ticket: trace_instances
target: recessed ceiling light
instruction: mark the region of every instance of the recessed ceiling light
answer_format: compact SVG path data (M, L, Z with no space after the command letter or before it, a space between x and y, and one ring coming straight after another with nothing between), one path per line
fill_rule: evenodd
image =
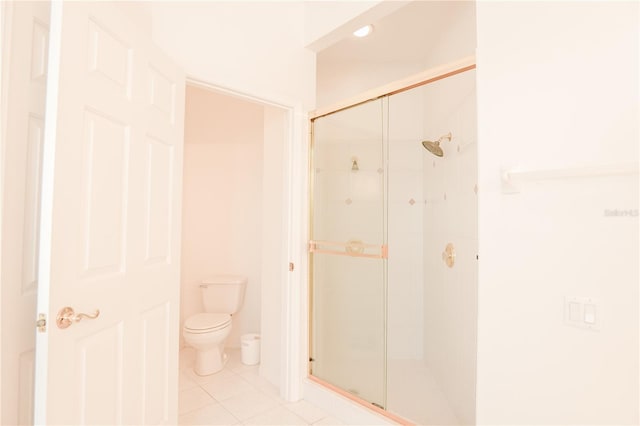
M353 35L360 38L368 36L373 30L373 26L369 24L353 32Z

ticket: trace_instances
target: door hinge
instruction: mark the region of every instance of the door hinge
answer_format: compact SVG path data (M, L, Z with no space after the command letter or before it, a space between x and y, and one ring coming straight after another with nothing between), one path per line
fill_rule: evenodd
M38 315L38 319L36 323L37 330L42 333L46 332L46 328L47 324L46 315L42 313Z
M289 272L293 272L295 268L295 266L293 262L289 262L289 266L288 268Z

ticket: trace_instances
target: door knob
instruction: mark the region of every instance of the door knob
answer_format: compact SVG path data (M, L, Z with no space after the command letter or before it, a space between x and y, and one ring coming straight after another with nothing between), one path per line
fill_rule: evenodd
M64 307L59 311L57 316L56 321L57 326L61 329L67 328L74 323L80 321L84 318L91 319L96 319L100 315L100 311L97 309L93 314L75 313L73 307Z

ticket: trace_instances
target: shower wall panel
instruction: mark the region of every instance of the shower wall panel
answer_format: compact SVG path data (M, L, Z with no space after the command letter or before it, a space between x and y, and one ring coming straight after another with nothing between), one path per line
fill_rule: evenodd
M423 186L423 158L425 152L420 143L423 131L423 98L420 90L412 90L389 97L388 118L389 122L388 133L389 140L388 157L388 236L390 252L388 262L388 293L387 307L388 311L387 352L389 360L423 360L423 211L424 207Z
M475 71L468 71L421 88L424 104L423 139L435 140L451 131L452 140L442 142L443 156L423 155L424 185L424 362L449 402L458 420L464 424L473 424L475 420L476 328L477 318L477 164L475 75ZM449 242L454 245L456 254L454 266L450 268L443 262L442 253Z

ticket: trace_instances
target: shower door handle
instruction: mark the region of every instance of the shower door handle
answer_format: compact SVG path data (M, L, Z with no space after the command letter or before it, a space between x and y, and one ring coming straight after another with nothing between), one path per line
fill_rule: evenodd
M380 259L388 259L388 246L385 244L380 245L372 244L365 244L356 240L351 240L348 242L337 242L329 241L311 240L309 243L308 249L310 253L328 254L342 256L367 258ZM370 249L374 248L380 251L378 253L365 253L365 249ZM328 249L320 248L320 246L325 246L342 248L342 250L334 249Z

